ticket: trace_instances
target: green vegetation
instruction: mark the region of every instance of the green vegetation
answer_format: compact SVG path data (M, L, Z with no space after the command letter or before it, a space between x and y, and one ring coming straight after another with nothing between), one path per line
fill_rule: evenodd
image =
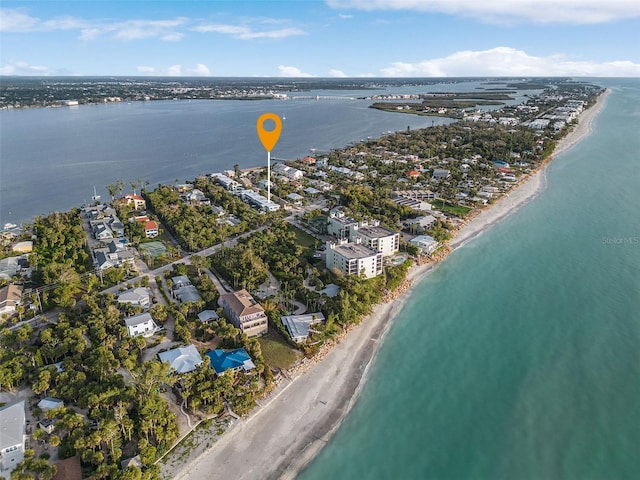
M296 352L288 343L284 341L280 335L272 331L270 333L258 339L266 363L272 367L280 369L286 369L292 366L298 358Z
M458 205L454 204L450 202L446 202L440 199L432 201L433 206L444 213L451 214L463 218L471 212L472 208L466 206Z

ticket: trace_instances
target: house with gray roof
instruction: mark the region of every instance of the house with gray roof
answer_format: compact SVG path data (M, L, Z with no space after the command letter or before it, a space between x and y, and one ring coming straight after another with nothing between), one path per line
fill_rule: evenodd
M189 344L188 346L175 348L158 354L160 361L169 364L171 368L171 370L179 374L187 373L196 369L201 364L203 360L197 349L193 344Z
M13 403L0 408L0 477L9 479L13 470L24 459L26 423L25 400Z
M125 319L125 324L131 337L140 336L149 337L159 330L159 327L148 312L147 312L129 317Z
M310 327L326 320L324 316L320 311L315 313L307 313L300 315L281 316L281 319L293 341L300 343L304 342L309 336Z
M123 291L117 298L117 302L125 304L130 304L134 306L140 306L146 309L149 308L151 301L151 291L147 288L143 287L139 287Z

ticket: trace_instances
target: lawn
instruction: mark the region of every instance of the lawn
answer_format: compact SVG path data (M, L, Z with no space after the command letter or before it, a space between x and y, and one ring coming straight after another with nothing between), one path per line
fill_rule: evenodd
M433 206L444 213L452 214L457 216L463 218L473 209L470 207L452 204L449 202L445 202L441 200L434 200L432 203Z
M293 365L301 355L301 353L293 348L276 332L270 331L268 334L263 336L258 339L260 344L263 355L266 362L269 366L281 369L286 369Z
M312 236L300 229L294 226L290 225L289 224L289 228L294 232L296 236L297 242L305 248L314 249L319 242L316 238Z

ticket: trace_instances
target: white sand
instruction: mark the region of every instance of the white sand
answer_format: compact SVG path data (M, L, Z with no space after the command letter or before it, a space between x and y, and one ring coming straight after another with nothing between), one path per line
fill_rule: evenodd
M354 329L323 359L293 381L280 386L277 392L250 416L242 420L199 457L191 458L176 478L198 480L220 479L293 478L321 449L338 427L355 401L382 338L409 295L410 291L391 303L377 306L372 315ZM451 244L452 248L459 247L511 213L543 190L546 184L543 168L532 175L495 204L483 211L461 228ZM561 141L554 152L554 156L566 151L591 132L591 120L603 106L608 91L599 98L597 105L580 115L578 126ZM409 277L414 283L433 268L433 263L411 269Z

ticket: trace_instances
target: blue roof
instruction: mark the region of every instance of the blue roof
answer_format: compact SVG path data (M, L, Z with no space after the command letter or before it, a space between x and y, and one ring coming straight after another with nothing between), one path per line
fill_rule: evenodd
M229 369L235 369L242 368L245 372L255 368L255 365L244 348L240 348L235 350L226 352L223 350L219 349L208 352L206 354L210 359L210 363L218 375Z

